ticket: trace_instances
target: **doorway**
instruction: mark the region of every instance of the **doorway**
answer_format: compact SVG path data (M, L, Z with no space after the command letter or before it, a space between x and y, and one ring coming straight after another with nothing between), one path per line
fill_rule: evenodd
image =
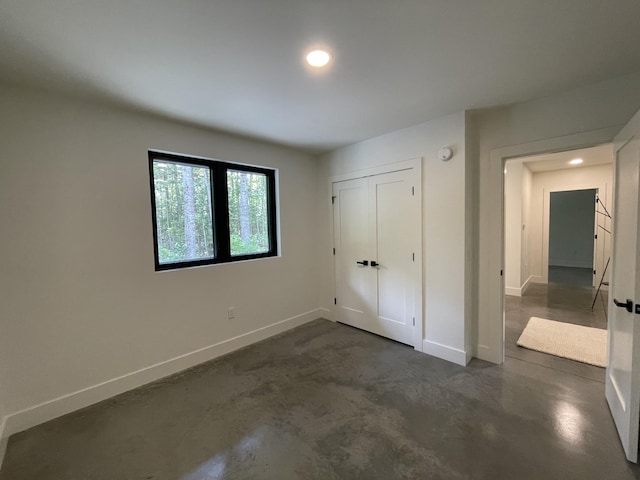
M593 286L596 270L594 265L595 257L595 241L597 234L595 230L596 201L597 189L586 189L584 190L574 190L550 192L548 275L549 283L578 286Z
M599 225L609 229L608 219L596 219L596 199L599 194L606 203L611 193L612 158L610 145L506 160L504 179L505 285L504 308L504 345L505 357L518 359L604 382L604 369L518 346L518 340L533 317L556 322L606 330L606 290L592 309L592 301L595 294L594 277L603 271L610 240L601 235L595 240L595 233ZM579 158L583 163L574 162Z
M489 252L488 266L496 272L496 282L490 282L486 292L489 297L487 312L490 316L488 324L494 328L485 330L487 340L478 341L478 357L497 363L505 362L505 301L503 276L505 244L504 200L503 195L505 185L503 171L507 160L543 152L559 152L588 145L596 145L608 142L615 138L610 150L613 161L615 151L616 167L619 165L621 153L625 147L632 146L627 151L638 157L638 133L640 129L640 114L636 114L630 122L621 130L615 127L552 138L492 150L490 156L490 183L493 188L490 197L491 202L502 214L489 219L490 236L495 242ZM638 417L638 362L637 347L639 335L631 314L629 320L617 325L617 314L627 309L632 301L624 302L624 298L629 298L638 293L637 287L634 292L617 294L622 300L610 304L610 323L608 327L608 364L606 378L606 397L628 459L637 461ZM620 190L615 188L616 202L608 201L611 216L618 216L615 206L626 208L627 202L620 202ZM617 284L628 288L624 281L614 283L612 294L616 294ZM631 234L631 242L637 245L638 236ZM616 334L623 345L616 346ZM617 407L613 398L614 394L619 400ZM632 196L637 194L636 182ZM614 257L612 270L616 270ZM625 266L634 265L628 260ZM615 225L625 224L618 220ZM616 178L620 171L616 168Z

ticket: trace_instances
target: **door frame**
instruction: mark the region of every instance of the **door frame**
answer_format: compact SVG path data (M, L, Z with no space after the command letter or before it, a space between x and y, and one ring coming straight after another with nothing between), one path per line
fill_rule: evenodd
M542 280L544 284L548 284L549 258L550 232L550 201L551 193L560 192L568 192L580 190L596 190L596 195L606 199L609 186L609 182L605 182L601 185L593 184L580 184L547 188L543 189L543 210L542 255ZM604 240L601 244L603 247L601 252L598 251L598 243L595 237L593 239L593 260L591 268L598 273L592 275L592 286L596 286L602 273L604 266ZM595 212L596 208L596 204L594 202L594 235L598 234L598 216ZM603 186L605 191L601 194Z
M601 129L504 147L490 150L490 210L496 214L489 215L488 268L485 280L488 284L488 292L486 316L488 338L486 344L477 344L476 354L478 358L498 364L503 363L505 358L504 331L505 326L504 311L504 278L503 274L505 262L504 218L504 169L506 160L527 156L560 152L592 147L612 142L614 138L619 132L619 126Z
M415 220L419 226L419 234L416 242L414 267L412 271L412 279L414 298L413 306L415 319L415 326L412 344L415 350L422 352L423 348L424 325L423 318L423 261L422 257L423 239L422 187L422 157L417 157L408 160L385 164L329 177L328 186L328 197L330 201L333 194L333 184L338 182L374 176L401 171L411 170L415 186L415 195L419 200L418 216ZM335 262L332 254L332 281L334 297L337 297ZM334 238L333 208L329 208L330 222L330 239ZM336 318L333 311L331 317Z

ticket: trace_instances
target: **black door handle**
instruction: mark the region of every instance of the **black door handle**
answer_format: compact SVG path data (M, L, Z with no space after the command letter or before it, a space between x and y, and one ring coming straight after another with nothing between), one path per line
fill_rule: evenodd
M368 266L369 262L366 260L362 261L357 261L356 263L360 265L367 266Z
M375 261L371 261L371 267L377 267L381 265Z
M633 302L631 299L627 299L626 302L621 302L617 300L614 297L613 301L616 306L621 308L625 308L628 312L632 313L633 309Z

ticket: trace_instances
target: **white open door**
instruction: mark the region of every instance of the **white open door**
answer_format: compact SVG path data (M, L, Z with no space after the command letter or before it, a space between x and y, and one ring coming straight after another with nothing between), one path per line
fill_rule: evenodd
M640 244L639 226L640 198L639 194L640 176L640 113L639 111L614 140L614 190L612 270L610 280L609 303L609 343L608 364L606 372L606 397L628 460L637 463L638 459L638 443L640 412L640 304Z

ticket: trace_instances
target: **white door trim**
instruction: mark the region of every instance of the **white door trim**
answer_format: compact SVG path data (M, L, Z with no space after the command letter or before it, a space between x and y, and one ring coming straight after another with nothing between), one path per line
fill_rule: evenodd
M404 170L415 169L419 172L421 171L422 161L422 157L419 157L411 159L382 165L354 171L336 175L329 178L329 184L331 185L337 182L372 176L400 171Z
M419 224L419 233L418 244L415 250L415 266L412 270L413 274L414 294L414 311L416 322L414 333L413 345L416 350L423 352L424 323L423 318L423 290L422 227L422 157L396 162L337 175L329 177L328 188L330 200L333 193L333 183L361 178L412 169L415 181L415 194L420 201L416 220ZM335 262L333 262L333 252L331 252L332 266L332 279L335 298L337 296L335 278ZM334 232L333 221L333 209L330 207L330 233L333 247ZM332 316L335 321L335 316L332 311Z
M510 159L519 157L572 150L590 147L612 142L621 127L615 126L601 129L499 148L490 151L490 201L489 205L490 211L496 213L489 216L489 228L490 232L488 246L489 269L482 281L488 282L489 288L488 308L484 318L488 325L488 340L486 345L477 344L477 357L494 363L504 363L504 277L499 274L504 268L504 172L505 162Z

